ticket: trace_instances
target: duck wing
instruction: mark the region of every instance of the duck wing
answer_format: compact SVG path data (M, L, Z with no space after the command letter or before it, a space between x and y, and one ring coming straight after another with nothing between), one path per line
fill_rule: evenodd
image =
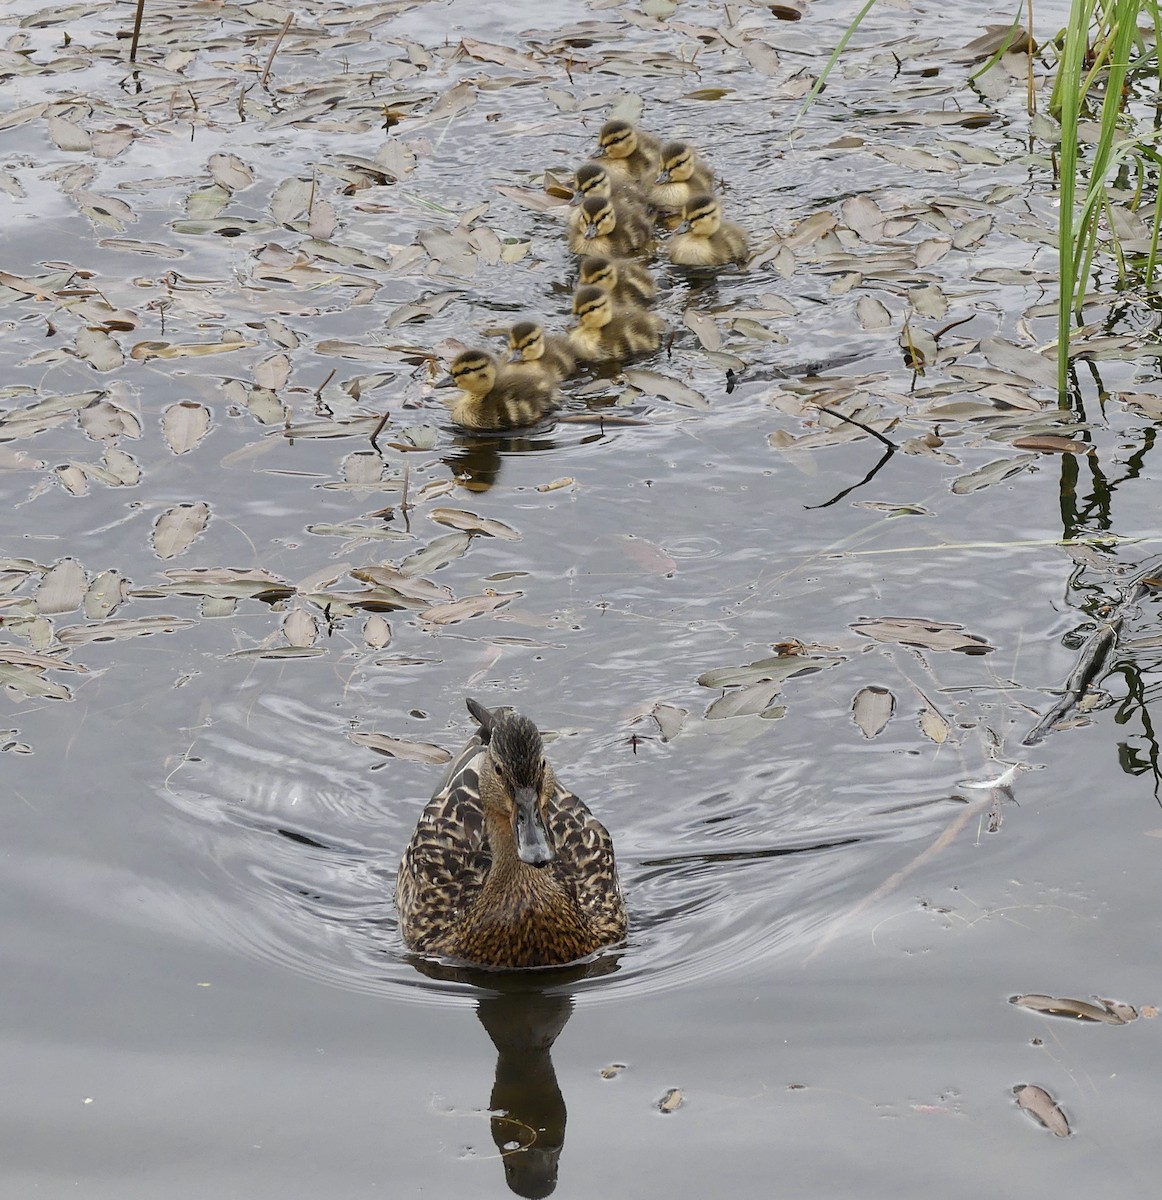
M603 932L605 941L617 941L624 935L626 924L624 902L617 871L612 840L607 830L576 795L558 784L549 808L547 825L557 857L552 865L558 877L575 895L578 906L592 924Z

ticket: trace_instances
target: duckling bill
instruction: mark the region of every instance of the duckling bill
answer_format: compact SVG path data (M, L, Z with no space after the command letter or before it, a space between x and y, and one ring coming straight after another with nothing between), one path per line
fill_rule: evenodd
M545 755L541 733L530 719L506 709L490 710L470 698L466 705L480 727L451 765L445 779L424 810L401 861L395 898L405 943L415 951L458 958L486 967L509 969L563 965L624 939L627 921L611 837L585 804L559 782Z

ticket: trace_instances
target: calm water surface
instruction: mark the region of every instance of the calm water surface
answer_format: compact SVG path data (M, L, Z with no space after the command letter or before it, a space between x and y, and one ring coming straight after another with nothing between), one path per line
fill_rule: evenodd
M211 342L240 329L255 346L223 355L133 361L99 372L72 353L46 357L81 326L23 293L4 297L5 413L47 396L100 388L141 419L141 437L117 442L141 465L140 483L70 495L52 469L102 456L74 419L5 446L42 464L4 461L5 555L123 572L135 588L114 618L170 614L194 622L169 634L72 644L69 702L9 693L1 934L6 965L3 1195L118 1197L458 1195L920 1197L1152 1195L1161 1161L1154 1115L1162 1054L1157 1020L1088 1026L1013 1008L1018 992L1158 1004L1157 925L1151 900L1162 836L1150 703L1157 694L1156 594L1130 606L1097 710L1034 747L1021 746L1126 580L1156 552L1158 477L1150 419L1095 390L1156 392L1157 361L1100 362L1081 393L1095 456L1042 455L1012 478L961 496L952 481L1015 450L950 416L942 432L957 461L897 452L864 487L819 508L872 470L883 448L869 439L782 455L767 435L810 431L779 398L813 372L851 383L898 418L896 441L931 432L896 344L908 289L938 280L973 338L1052 339L1040 284L981 282L988 267L1053 264L1010 226L1049 211L1017 94L986 101L962 88L954 52L999 17L988 6L884 8L790 145L785 136L799 71L816 72L854 8L816 4L794 25L746 8L736 28L780 50L780 68L761 75L729 44L706 50L694 76L673 66L723 10L690 3L657 27L637 10L561 3L530 20L456 4L361 8L367 29L340 46L291 35L246 121L207 103L110 159L57 148L42 119L10 128L3 269L21 277L82 268L141 324L119 341ZM666 276L661 309L678 333L672 355L647 364L703 393L706 409L605 389L644 424L563 424L526 444L460 444L413 355L535 308L564 323L568 261L550 218L495 196L494 183L539 188L543 167L577 161L622 90L642 93L648 125L679 129L707 148L755 242L863 193L893 212L1015 188L1020 197L976 248L848 290L825 260L699 281ZM519 706L550 732L553 764L614 832L633 921L628 943L584 973L482 981L408 959L390 902L398 858L441 767L379 756L347 739L354 728L458 748L470 731L463 695ZM262 567L289 583L407 555L449 531L428 516L443 504L508 523L520 540L481 537L431 577L462 595L519 591L499 613L439 628L396 610L388 646L368 648L361 613L324 622L315 656L272 657L286 610L251 597L215 618L193 596L149 594L169 568ZM199 80L261 70L283 11L174 9L175 30L135 92L109 41L127 14L99 4L49 18L24 0L29 62L51 63L69 32L76 55L58 70L13 74L10 108L92 94L103 130L172 87L160 64ZM532 249L520 264L482 264L468 279L424 259L359 300L335 258L311 285L255 283L255 259L271 244L305 247L307 234L269 219L278 182L312 172L339 215L337 246L395 257L425 228L449 229L475 199L494 201L488 228ZM389 450L384 488L342 486L345 455L367 451L366 433L286 438L229 389L281 346L293 370L280 398L296 423L392 413L390 427L438 425L435 449L407 455L413 512L383 525L368 515L398 501L403 455ZM423 104L393 135L427 141L407 181L343 194L344 169L377 151L390 89L441 96L462 80L477 88L474 108L437 121ZM700 673L761 660L795 639L825 662L788 683L765 715L714 719ZM680 322L687 307L769 309L772 296L791 306L766 342L730 334L724 347L749 364L736 388ZM255 174L226 211L266 224L221 235L175 231L214 153L236 153ZM909 648L859 636L851 623L889 615L958 623L996 649L985 656ZM464 35L526 51L583 20L573 85L555 57L531 83L514 64L443 56ZM874 143L937 150L949 138L994 152L1002 162L929 175L872 153ZM87 188L129 200L136 219L122 232L90 223L59 183L65 170L92 169ZM175 560L155 557L149 533L165 509L207 502L207 531ZM207 405L214 424L200 447L175 457L161 438L161 411L183 398ZM941 89L998 117L989 129L885 124L887 115L951 109ZM1015 1108L1013 1087L1038 1083L1066 1110L1075 1136L1057 1139ZM869 685L895 694L895 716L872 741L851 720L852 697ZM431 55L420 71L360 90L411 41ZM453 289L456 298L422 322L388 326L397 306ZM322 0L297 14L323 37L348 29L350 16ZM897 320L883 332L856 319L858 297L876 295ZM1114 548L1062 548L1058 538L1110 533L1147 540ZM2 640L26 650L37 632L9 605ZM314 88L350 102L288 121ZM948 722L941 744L919 730L925 696ZM7 566L6 596L34 596L38 577ZM173 263L118 244L119 236L181 249ZM1022 763L1009 795L972 787L1004 769ZM670 741L649 714L657 703L686 714ZM936 371L915 383L963 400L954 376ZM328 531L358 522L393 535L377 542ZM561 113L544 88L563 90L591 109ZM163 328L156 304L169 269L174 309ZM74 611L52 616L51 639L87 619ZM612 50L631 51L617 71L597 69Z

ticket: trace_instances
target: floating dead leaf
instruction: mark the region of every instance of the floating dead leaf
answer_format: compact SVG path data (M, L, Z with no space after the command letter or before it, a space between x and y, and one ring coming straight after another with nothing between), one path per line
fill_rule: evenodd
M94 328L84 328L77 333L73 345L74 352L97 370L103 372L114 370L122 366L124 362L124 356L120 346L109 334L102 330Z
M1011 444L1018 449L1049 453L1085 455L1094 453L1094 447L1083 440L1045 434L1023 436L1012 439Z
M254 175L249 167L233 154L215 153L209 157L207 165L216 184L231 193L247 188L254 180Z
M365 644L372 649L381 649L387 646L391 640L391 628L389 623L381 614L373 613L364 621L363 634Z
M901 617L886 617L853 622L850 627L856 633L881 642L916 646L931 650L952 651L975 655L987 654L994 649L984 638L966 632L961 624L931 621L919 618Z
M856 693L852 703L853 719L865 737L869 739L873 738L884 730L895 710L895 697L887 688L872 685L862 688Z
M390 599L405 602L414 601L424 605L443 604L453 600L453 592L449 587L434 583L425 578L407 574L389 564L353 569L350 575L388 593Z
M160 558L167 559L180 555L202 534L210 517L210 507L203 502L175 506L162 513L154 524L151 538L154 551Z
M1014 458L995 460L955 479L951 486L952 493L958 495L970 494L1008 479L1025 470L1037 461L1037 454L1025 454Z
M420 612L420 617L432 624L443 625L454 623L494 611L507 605L513 600L522 596L524 592L500 593L489 590L482 594L464 597L451 603L436 605Z
M512 541L520 540L521 535L509 525L494 519L485 518L466 510L444 507L437 507L428 513L429 518L434 522L467 532L493 536Z
M406 576L416 576L423 575L444 566L462 556L471 545L471 535L464 532L456 532L439 536L422 549L407 556L399 564L399 572Z
M949 723L926 698L918 719L919 727L924 735L937 744L943 744L947 741L951 731Z
M295 589L284 580L261 568L208 568L202 569L172 568L163 572L168 583L153 590L153 594L162 595L176 594L224 599L257 598L269 603L294 595Z
M106 441L125 436L136 439L141 436L141 423L134 414L106 399L98 399L79 412L78 421L87 436L96 441Z
M147 361L154 358L166 360L188 357L196 357L235 352L253 346L258 343L245 340L225 340L211 343L190 343L178 344L159 341L145 341L137 343L132 349L130 356L136 361Z
M55 469L55 473L62 486L73 496L85 496L88 491L88 479L82 467L74 463L60 465Z
M627 1069L627 1064L616 1062L601 1068L600 1073L601 1078L607 1080L614 1078Z
M140 482L141 471L135 459L127 453L114 446L108 446L103 455L103 468L108 477L106 481L111 485L134 486Z
M107 617L129 597L128 582L115 568L100 573L91 583L84 596L84 614L91 620L100 620Z
M874 297L862 296L856 302L856 314L862 328L866 330L873 330L890 328L892 321L891 313L883 303Z
M162 418L162 426L165 439L171 451L176 455L184 454L195 448L208 433L211 422L211 412L204 406L192 400L185 400L174 403L165 409Z
M57 561L42 577L35 596L37 610L42 616L72 612L81 607L89 582L86 572L79 562L69 556Z
M573 477L565 476L553 480L543 484L537 485L536 490L541 493L546 493L574 486L576 485L576 481Z
M769 709L773 700L782 690L783 680L762 680L732 689L711 703L707 708L704 715L708 719L724 719L740 716L761 715Z
M32 698L68 700L72 698L72 692L68 687L44 676L43 669L30 666L9 664L0 660L0 686L6 686Z
M1047 1091L1036 1085L1017 1085L1013 1090L1018 1106L1029 1113L1041 1124L1056 1136L1061 1137L1070 1136L1071 1130L1066 1116Z
M1017 346L1003 339L994 337L983 340L980 344L980 351L991 366L1031 382L1056 390L1057 383L1056 366L1052 360L1032 350Z
M668 742L674 739L681 731L689 714L688 709L660 702L652 707L650 714L657 723L663 742Z
M1038 1012L1056 1016L1068 1017L1084 1021L1117 1025L1122 1025L1136 1019L1138 1014L1133 1007L1119 1002L1103 1001L1099 1004L1072 998L1059 998L1041 994L1025 994L1010 997L1010 1003Z
M318 637L318 624L314 616L301 606L296 606L286 616L282 624L282 631L289 645L293 647L306 648L314 645Z
M656 1107L660 1112L668 1114L677 1110L683 1104L683 1094L680 1088L675 1087L667 1090L656 1103Z
M545 212L555 210L564 210L567 205L564 201L549 195L542 191L506 185L497 185L495 190L500 194L520 205L536 212Z
M722 335L717 323L713 316L698 308L688 307L683 314L683 320L686 325L696 336L705 350L716 351L722 346Z
M277 391L286 384L289 378L291 369L291 361L285 353L279 352L267 357L257 364L254 370L254 381L256 386L271 391Z
M709 409L709 403L701 393L678 381L656 372L634 368L628 368L623 373L628 383L646 394L658 396L683 406L702 410Z
M435 744L409 739L395 737L384 733L351 731L348 735L349 740L355 744L365 746L385 755L407 761L431 764L439 764L449 761L451 757L450 752Z
M84 625L71 626L59 631L57 640L66 645L75 645L96 642L120 640L131 637L148 636L159 633L171 633L178 629L191 627L197 624L195 620L169 615L154 615L135 619L111 619Z

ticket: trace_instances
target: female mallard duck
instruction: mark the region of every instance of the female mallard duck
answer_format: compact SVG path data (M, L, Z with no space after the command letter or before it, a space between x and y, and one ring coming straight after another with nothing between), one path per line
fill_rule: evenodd
M575 228L572 222L568 237L569 248L578 255L595 254L617 257L653 253L653 223L643 210L623 206L613 199L590 195L582 202Z
M661 143L659 139L626 121L614 119L605 123L600 131L598 154L606 159L609 169L620 175L629 177L641 186L648 187L652 185L659 169Z
M740 226L722 220L720 204L714 196L705 193L689 200L684 207L684 220L669 240L668 251L673 264L688 266L716 266L745 260L748 254L748 242L746 234Z
M657 350L660 343L664 323L653 314L634 308L614 306L609 293L597 286L583 286L575 293L573 309L578 318L578 326L570 331L570 341L579 362L622 362L630 358Z
M664 144L660 152L660 169L650 193L650 200L658 208L681 212L685 205L692 197L710 192L713 187L713 175L709 168L699 157L691 146L685 142L675 141Z
M508 336L510 355L509 363L518 371L525 371L538 375L553 384L571 376L576 368L576 360L567 338L557 335L546 334L542 326L534 321L521 321L511 326Z
M507 969L563 965L622 940L628 923L609 833L580 799L560 784L545 757L541 735L532 720L505 709L489 710L469 698L466 705L480 728L451 765L443 783L424 810L401 862L395 896L404 940L415 951L456 957L482 966Z
M598 286L608 292L615 303L643 307L652 302L658 290L652 274L644 264L629 259L612 259L602 256L592 255L581 259L579 274L580 286Z
M448 403L454 422L473 430L498 431L533 425L559 406L552 382L543 377L501 366L491 354L482 350L469 350L460 354L451 365L451 379L460 389L460 395Z

